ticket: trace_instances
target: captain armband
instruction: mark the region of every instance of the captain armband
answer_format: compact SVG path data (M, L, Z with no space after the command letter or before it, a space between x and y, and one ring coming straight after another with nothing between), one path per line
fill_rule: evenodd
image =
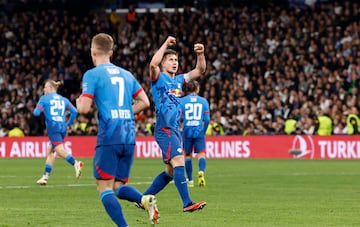
M185 73L184 75L184 79L187 83L188 82L191 80L189 74L190 73Z

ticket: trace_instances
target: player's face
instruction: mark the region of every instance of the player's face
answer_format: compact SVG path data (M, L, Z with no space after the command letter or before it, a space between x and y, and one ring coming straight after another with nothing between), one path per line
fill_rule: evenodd
M51 87L50 83L46 83L43 90L44 90L44 94L47 94L51 92L52 90L52 85Z
M163 59L162 66L163 71L167 72L171 74L175 74L177 72L178 68L178 59L177 55L173 54L169 54Z

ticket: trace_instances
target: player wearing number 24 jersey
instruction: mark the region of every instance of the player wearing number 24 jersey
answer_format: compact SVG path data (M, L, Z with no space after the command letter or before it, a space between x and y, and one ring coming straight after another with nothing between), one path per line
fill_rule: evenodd
M51 141L55 145L63 141L66 133L67 127L71 126L74 120L78 113L76 109L68 99L62 96L55 92L50 92L41 97L34 111L34 116L39 116L42 110L45 117L45 122L47 131ZM70 119L66 122L65 115L67 111L70 111ZM58 133L62 134L62 138L52 138Z
M55 162L55 158L54 153L57 153L61 157L65 159L68 163L74 166L76 178L80 178L81 173L83 166L83 161L78 161L73 157L71 153L66 150L63 144L66 135L67 129L73 122L78 113L75 107L71 103L68 99L58 94L57 90L60 84L60 81L46 80L44 88L44 94L38 102L36 107L33 112L34 116L39 116L43 111L45 118L45 122L48 136L50 141L50 145L48 147L47 155L44 173L42 177L36 182L41 185L46 185L53 168ZM70 111L70 116L68 121L66 122L65 116L67 111Z

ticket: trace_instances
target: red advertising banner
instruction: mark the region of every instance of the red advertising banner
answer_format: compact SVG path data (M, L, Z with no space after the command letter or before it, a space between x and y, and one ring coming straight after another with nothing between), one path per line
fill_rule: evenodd
M219 136L207 137L206 150L208 158L237 158L248 159L252 158L265 159L269 158L280 159L305 158L308 159L360 159L360 136L319 136L296 135L292 136ZM48 142L47 137L35 137L13 138L4 137L0 139L0 158L42 158L46 157ZM96 142L96 137L90 136L67 136L64 144L65 148L77 157L93 157ZM135 153L135 158L161 158L161 152L153 137L138 137Z

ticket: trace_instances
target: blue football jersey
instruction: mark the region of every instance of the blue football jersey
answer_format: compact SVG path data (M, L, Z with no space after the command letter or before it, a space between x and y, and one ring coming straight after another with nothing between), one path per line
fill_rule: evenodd
M208 101L204 98L198 95L194 94L190 94L180 99L181 101L181 110L183 122L183 138L195 138L204 137L208 125L210 120L210 112L209 105Z
M180 119L180 112L181 108L179 99L183 93L182 88L185 83L184 74L177 75L173 78L171 78L164 73L160 72L159 76L156 80L151 82L151 90L153 98L155 104L156 118L155 130L161 128L171 128L179 131Z
M130 72L113 64L109 63L110 64L101 64L94 68L87 71L84 75L82 83L82 95L86 96L93 99L98 111L99 128L97 138L97 145L123 144L135 144L136 135L134 115L132 107L133 98L134 98L142 91L142 87Z
M49 135L53 132L66 132L67 123L66 122L66 111L71 111L72 116L69 124L72 124L73 119L76 117L77 113L76 109L68 99L60 95L55 92L53 92L42 96L39 100L36 107L34 111L34 116L39 116L42 111L45 117L45 124Z

